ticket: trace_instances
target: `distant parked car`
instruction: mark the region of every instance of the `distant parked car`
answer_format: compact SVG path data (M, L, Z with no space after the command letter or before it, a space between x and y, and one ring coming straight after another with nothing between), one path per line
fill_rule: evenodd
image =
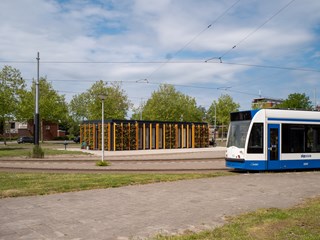
M80 136L76 136L78 137L75 137L73 141L76 143L80 143Z
M34 143L34 141L32 137L24 136L19 138L18 138L17 142L20 144L21 143Z

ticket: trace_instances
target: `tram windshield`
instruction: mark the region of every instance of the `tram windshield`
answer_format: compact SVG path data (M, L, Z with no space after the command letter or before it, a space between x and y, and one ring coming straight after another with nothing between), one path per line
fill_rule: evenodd
M249 127L251 121L250 120L246 120L244 121L231 121L229 129L227 147L229 147L234 146L240 148L244 148Z

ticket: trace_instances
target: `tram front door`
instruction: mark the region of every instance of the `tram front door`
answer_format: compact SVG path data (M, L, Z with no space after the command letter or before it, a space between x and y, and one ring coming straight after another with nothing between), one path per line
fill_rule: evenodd
M280 165L279 160L279 141L280 143L279 135L280 137L279 130L279 124L269 124L268 127L268 161L267 168L270 169L278 169Z

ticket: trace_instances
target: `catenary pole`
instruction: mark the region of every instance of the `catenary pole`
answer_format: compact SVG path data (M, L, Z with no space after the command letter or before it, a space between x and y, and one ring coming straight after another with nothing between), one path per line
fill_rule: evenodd
M40 55L38 51L37 56L37 74L36 89L35 106L35 112L34 129L34 143L35 145L39 145L40 128L39 105L39 69Z

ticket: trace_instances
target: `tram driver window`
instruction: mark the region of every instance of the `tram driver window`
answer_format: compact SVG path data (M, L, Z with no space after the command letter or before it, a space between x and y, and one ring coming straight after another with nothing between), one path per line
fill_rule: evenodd
M263 153L263 123L254 123L251 130L248 146L248 153Z

